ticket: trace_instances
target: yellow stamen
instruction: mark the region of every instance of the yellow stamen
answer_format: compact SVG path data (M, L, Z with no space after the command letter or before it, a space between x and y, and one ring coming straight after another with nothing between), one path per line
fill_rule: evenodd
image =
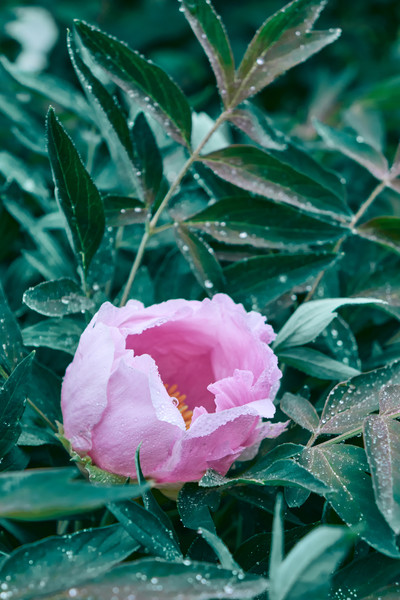
M175 384L171 385L165 384L164 385L170 397L175 399L177 402L177 407L181 414L184 420L187 430L190 427L193 414L193 411L189 409L185 402L187 396L185 394L181 394L178 390L178 386Z

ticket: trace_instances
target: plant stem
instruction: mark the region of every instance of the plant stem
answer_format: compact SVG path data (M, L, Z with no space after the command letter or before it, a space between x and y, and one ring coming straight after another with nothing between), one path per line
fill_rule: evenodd
M384 180L376 186L370 195L365 202L361 205L359 209L355 214L349 224L349 229L352 229L358 222L371 205L375 199L385 188L388 182L389 181ZM326 268L320 272L315 280L313 285L311 289L306 296L304 301L306 302L312 299L315 293L317 288L326 272ZM338 253L347 236L344 236L338 240L333 249L333 252Z
M31 407L46 423L56 434L57 432L57 428L48 418L36 405L35 403L28 398L27 397L27 402Z
M157 223L161 215L168 203L192 165L199 158L200 153L211 137L219 127L226 119L229 112L228 108L218 117L213 126L183 166L181 170L172 184L157 210L153 216L146 224L146 229L141 241L134 261L121 299L120 306L124 306L127 301L136 275L139 268L149 239L154 234Z

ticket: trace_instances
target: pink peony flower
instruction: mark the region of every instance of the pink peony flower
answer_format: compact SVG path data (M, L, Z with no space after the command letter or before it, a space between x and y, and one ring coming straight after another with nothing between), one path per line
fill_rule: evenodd
M106 471L135 478L134 458L137 447L142 442L140 457L144 475L161 483L181 482L199 480L208 468L224 475L236 459L247 459L254 456L262 439L279 435L285 428L285 423L262 422L261 417L271 419L276 411L273 402L281 376L276 357L268 345L275 337L272 329L258 312L246 312L241 304L235 304L227 295L220 294L202 301L172 300L145 308L139 301L130 301L123 309L104 303L82 335L75 357L67 369L62 388L62 407L65 434L77 454L90 456L94 464Z

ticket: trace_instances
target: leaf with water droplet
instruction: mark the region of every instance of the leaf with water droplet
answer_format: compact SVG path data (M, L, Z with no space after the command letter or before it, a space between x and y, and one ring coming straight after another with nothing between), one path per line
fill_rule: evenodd
M133 95L142 108L149 111L175 140L182 144L189 146L191 134L191 110L186 98L178 87L162 69L146 60L137 53L129 49L127 45L93 27L81 21L77 20L75 24L76 31L83 45L90 53L96 63L105 70L110 78L129 95Z
M343 521L352 528L365 541L380 552L395 558L400 558L400 552L397 547L394 534L376 506L370 477L367 473L368 467L364 449L354 446L337 444L328 446L317 446L303 451L299 461L307 470L326 484L330 490L323 494Z
M181 5L185 16L192 28L196 36L203 48L209 60L215 76L222 101L225 106L229 106L234 92L235 65L232 51L228 37L224 26L210 2L205 0L183 0Z
M320 183L317 179L302 171L301 166L293 166L283 161L284 153L272 151L265 151L255 146L236 144L202 156L201 161L209 167L217 175L223 179L243 189L268 198L280 203L288 204L312 213L328 216L340 222L346 222L349 218L350 211L342 197Z
M235 105L239 104L245 99L255 94L272 82L275 78L296 65L304 61L327 45L336 40L341 32L337 28L326 31L311 31L312 27L325 5L325 0L295 0L281 9L265 21L263 25L257 31L249 45L238 69L236 78L237 92L235 96Z
M295 368L313 377L321 379L346 380L359 374L360 371L336 360L323 353L312 348L302 347L286 348L282 350L277 350L278 358L286 364Z
M23 357L22 344L22 338L18 323L14 315L10 309L1 282L0 285L0 336L1 340L0 349L0 359L1 365L6 372L9 373Z
M337 255L330 253L309 253L307 254L279 254L253 257L239 261L225 268L224 272L227 283L227 290L230 295L250 309L255 302L261 307L275 299L295 286L303 284L312 277L336 262Z
M95 577L107 571L113 566L138 550L139 546L125 530L119 525L88 529L71 534L48 537L33 543L24 544L12 552L2 565L0 572L0 578L2 582L9 581L7 590L11 598L24 598L29 599L45 594L52 594L74 585L78 585Z
M400 472L399 468L400 462L400 423L390 418L379 415L371 415L364 421L364 432L365 448L371 473L374 492L377 505L385 519L397 535L400 533ZM400 402L398 402L398 413L400 416Z
M382 300L371 298L328 298L330 299L315 300L304 303L298 307L279 332L274 343L274 349L282 351L284 348L304 345L314 340L331 322L336 316L335 310L345 305L378 304L382 304Z
M181 223L175 230L175 234L178 246L186 260L187 260L192 271L199 283L205 290L207 294L211 297L216 293L224 290L225 284L224 274L211 246L200 236L192 231L185 225Z
M28 307L42 315L53 317L59 317L92 309L94 306L93 301L83 294L81 288L74 280L63 278L58 280L48 281L41 283L36 286L25 291L23 297L23 301Z
M400 384L400 362L395 362L383 368L365 373L335 386L328 396L321 416L320 433L343 434L361 428L365 417L379 408L379 391L388 384Z
M305 398L299 395L296 395L286 392L283 396L280 402L280 406L281 410L295 422L304 428L314 433L319 424L319 417L313 405Z
M55 350L61 350L69 354L74 355L82 332L85 326L85 322L80 322L72 318L64 317L66 318L51 318L39 322L33 325L26 327L22 332L23 341L26 346L41 347L46 347Z
M378 179L381 180L388 176L389 169L387 160L380 152L370 145L366 143L364 139L359 136L353 135L346 132L336 130L322 123L315 119L313 122L315 129L324 140L329 148L335 149L359 163Z
M56 117L53 109L49 108L47 119L48 151L55 185L56 197L61 209L65 216L68 225L67 230L72 246L76 253L85 278L91 261L101 242L104 233L105 223L103 204L99 192L84 166L78 153L72 141Z
M346 234L346 228L313 217L291 207L271 201L265 198L255 198L244 195L240 197L230 197L222 199L189 218L186 222L191 228L200 229L219 241L234 244L248 244L257 248L271 248L283 250L300 250L314 244L320 245L330 243Z
M33 352L19 362L3 385L0 389L0 457L4 457L13 447L16 443L21 432L21 426L20 421L24 411L26 400L26 394L29 376L34 356Z

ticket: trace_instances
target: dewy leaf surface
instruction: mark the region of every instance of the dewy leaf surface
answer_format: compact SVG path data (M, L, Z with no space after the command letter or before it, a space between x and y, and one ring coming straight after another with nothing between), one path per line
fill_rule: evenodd
M250 196L225 198L206 208L188 219L187 224L192 228L199 228L219 241L227 243L243 245L250 244L254 247L263 248L271 248L283 250L296 250L315 244L319 246L336 240L346 234L347 230L337 225L313 217L291 207L262 198L254 198Z
M189 146L191 135L191 112L188 102L179 88L161 68L144 59L137 53L129 49L127 45L91 26L81 21L75 21L75 27L80 39L85 48L89 51L95 62L103 68L111 79L155 118L160 121L165 130L179 143Z
M78 256L85 277L91 262L101 242L104 233L105 221L103 205L99 192L84 166L72 141L56 117L53 109L49 109L47 120L48 150L55 185L56 197L66 218L73 248Z
M225 106L229 106L231 101L234 90L235 66L231 46L224 26L219 16L215 11L210 1L204 0L182 0L181 4L181 8L192 29L203 48L209 60L217 81L218 88L223 102Z
M273 15L259 28L249 46L237 71L237 81L238 91L235 97L236 105L259 91L281 74L296 65L306 60L325 46L338 38L341 32L338 28L327 31L311 31L312 27L325 5L325 0L295 0Z
M304 467L328 486L329 490L325 495L326 498L343 521L350 526L357 527L357 534L380 552L395 558L400 558L400 553L397 547L394 534L376 506L370 478L368 474L368 465L363 448L340 444L328 446L319 446L304 450L299 460Z
M342 198L338 196L315 180L261 149L248 145L233 145L201 157L201 161L214 171L221 178L251 192L274 200L280 203L289 204L313 213L328 216L336 220L345 222L348 218L349 211Z
M362 137L355 134L353 136L346 132L336 130L314 119L313 123L316 130L329 147L333 148L359 163L378 179L384 179L388 174L388 163L385 157L377 150L370 145L366 143Z
M79 285L73 280L66 278L43 282L32 288L28 288L24 293L23 298L23 302L30 308L40 314L52 317L59 317L88 310L94 307L93 301L83 294Z
M360 428L365 418L371 413L379 409L379 392L384 386L400 383L400 362L395 362L384 367L355 377L334 387L328 396L321 417L320 433L341 434Z
M16 549L4 562L0 570L0 581L8 581L7 590L13 600L32 599L42 595L61 591L73 585L78 585L109 570L113 566L127 557L139 548L130 535L119 525L89 529L69 535L48 537L31 544L26 544Z
M400 530L400 422L378 415L371 415L364 422L364 437L367 456L370 467L374 492L377 505L394 532L398 535ZM400 414L400 402L397 409Z

